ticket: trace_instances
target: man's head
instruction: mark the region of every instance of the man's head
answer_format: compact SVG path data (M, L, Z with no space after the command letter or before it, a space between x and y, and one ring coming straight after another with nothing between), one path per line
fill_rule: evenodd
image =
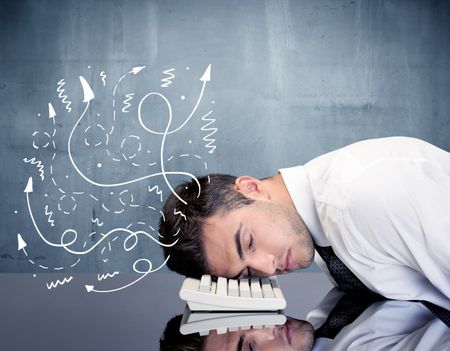
M309 231L296 210L284 185L281 174L264 180L259 180L248 176L236 177L225 175L211 175L198 178L201 189L199 194L198 187L194 181L179 185L175 190L179 197L187 202L187 206L172 194L165 203L160 225L161 242L168 244L179 238L178 242L171 247L164 247L165 256L171 255L168 264L169 268L187 276L198 277L205 274L233 277L252 275L260 275L264 276L286 272L294 269L307 267L311 263L314 253L313 244ZM184 215L174 214L181 210Z

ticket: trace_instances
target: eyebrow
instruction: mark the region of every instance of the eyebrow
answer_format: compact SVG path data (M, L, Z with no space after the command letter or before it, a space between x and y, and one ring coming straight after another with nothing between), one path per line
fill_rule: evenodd
M241 261L245 260L244 259L244 256L241 243L241 233L242 223L240 223L238 228L234 236L234 239L236 247L237 252ZM231 279L237 279L242 275L245 270L245 268L242 270L234 277Z
M241 260L244 260L243 252L241 242L240 235L241 231L242 223L240 223L239 227L234 236L236 246L238 254Z
M243 339L243 333L240 337L240 338L237 345L237 351L242 351L244 337Z

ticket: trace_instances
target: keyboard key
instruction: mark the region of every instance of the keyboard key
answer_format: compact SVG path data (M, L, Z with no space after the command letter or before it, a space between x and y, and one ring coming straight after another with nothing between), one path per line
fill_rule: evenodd
M239 295L242 297L251 297L250 288L249 283L247 278L243 278L239 280Z
M261 280L262 291L264 298L273 298L275 297L273 292L271 284L269 279L265 278Z
M215 329L217 330L217 333L218 335L227 333L227 328L225 327L223 328L219 328Z
M251 294L253 298L261 298L263 297L259 279L257 278L251 278L251 282L250 284L251 290Z
M229 279L228 284L228 295L231 296L239 296L239 292L238 281L233 279Z
M202 292L208 293L210 291L211 281L211 276L209 275L204 275L201 277L199 291Z
M211 285L210 292L210 294L216 294L216 287L217 283L213 281Z
M227 296L227 279L223 277L218 277L217 282L216 295L221 296Z
M276 298L279 298L284 300L284 297L282 292L278 284L278 281L275 279L270 279L273 291L274 294Z

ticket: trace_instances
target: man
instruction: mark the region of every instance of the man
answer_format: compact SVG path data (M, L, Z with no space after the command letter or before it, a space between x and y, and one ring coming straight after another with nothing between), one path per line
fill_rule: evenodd
M165 256L170 255L168 267L182 274L197 277L205 273L228 277L239 277L249 275L272 275L308 267L313 259L333 279L320 255L315 253L327 248L332 249L337 259L347 267L357 280L372 291L391 299L428 301L450 310L450 153L415 138L393 137L359 142L321 156L302 166L283 169L275 176L261 180L246 176L238 177L215 175L199 178L200 192L195 182L181 184L174 190L187 205L171 194L164 207L164 216L159 223L163 243L170 243L179 238L176 245L164 248Z

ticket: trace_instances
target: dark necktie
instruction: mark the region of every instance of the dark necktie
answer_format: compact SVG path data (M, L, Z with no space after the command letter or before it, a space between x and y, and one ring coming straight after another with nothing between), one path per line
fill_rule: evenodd
M343 295L331 311L323 325L314 332L315 338L328 338L333 339L340 331L343 327L350 324L364 312L371 304L384 299L382 296L374 294L361 294L347 294Z
M326 264L331 275L334 279L340 289L346 292L361 292L374 293L364 285L356 276L336 255L333 250L331 246L325 247L317 246L317 244L315 248Z
M356 276L335 254L331 246L323 247L315 245L317 251L326 264L331 275L334 279L340 289L346 292L367 293L373 295L378 295L363 284ZM427 307L430 311L450 328L450 312L444 308L428 301L424 301L412 300L416 302L420 302Z

